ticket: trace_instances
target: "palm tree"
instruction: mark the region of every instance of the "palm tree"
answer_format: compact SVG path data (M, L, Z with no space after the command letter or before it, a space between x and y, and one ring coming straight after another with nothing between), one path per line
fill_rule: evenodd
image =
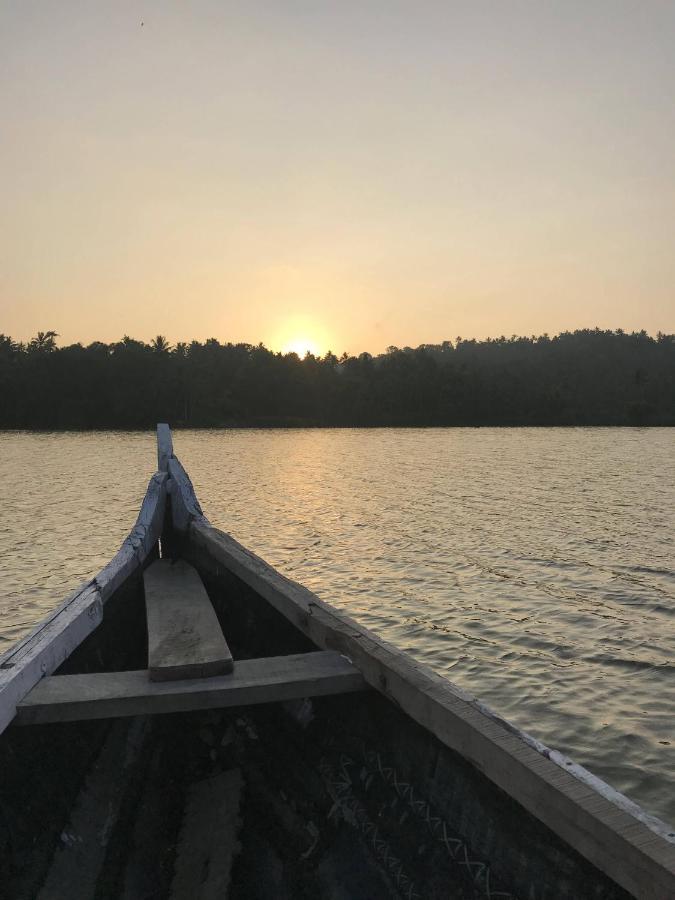
M53 352L56 348L56 339L59 335L54 331L40 332L28 343L28 348L29 352L46 353Z
M8 357L12 356L19 351L20 347L12 338L4 334L0 334L0 357L4 356Z
M167 353L171 350L171 346L166 338L162 335L157 335L151 342L151 347L154 352L159 353Z

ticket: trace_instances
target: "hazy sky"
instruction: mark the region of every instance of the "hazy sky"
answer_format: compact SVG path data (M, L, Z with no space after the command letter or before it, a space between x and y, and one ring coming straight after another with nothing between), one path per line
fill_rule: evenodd
M331 2L88 2L0 0L0 331L24 340L39 329L59 331L61 343L132 336L261 341L278 350L295 340L313 342L319 350L380 351L386 346L593 326L675 331L675 2L563 2L342 0Z

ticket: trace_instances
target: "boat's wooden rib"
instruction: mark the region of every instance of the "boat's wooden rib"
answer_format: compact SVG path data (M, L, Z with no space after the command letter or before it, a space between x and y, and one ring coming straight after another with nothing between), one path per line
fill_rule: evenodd
M70 900L89 900L96 895L97 882L103 867L107 848L113 828L122 807L132 774L142 748L147 721L137 719L115 722L71 811L70 818L63 832L45 881L35 900L58 900L66 897Z
M156 473L151 480L136 523L117 554L99 574L72 594L32 632L0 658L0 734L4 731L15 716L17 703L28 693L41 678L54 672L102 621L104 604L129 577L139 571L155 546L161 534L164 515L167 477L166 473Z
M399 706L407 714L467 760L583 856L636 897L651 900L675 896L675 836L665 824L643 813L637 806L591 775L582 780L571 762L494 716L471 696L323 602L308 589L288 579L224 533L196 518L190 523L186 554L204 572L230 571L262 597L319 646L346 654L363 674L365 681Z
M238 851L237 834L240 826L239 809L243 786L241 771L233 769L193 785L187 800L183 824L176 852L175 872L169 900L190 900L195 897L201 900L222 900L228 896L233 861Z
M183 560L160 559L151 564L143 573L148 633L148 667L151 680L157 681L209 677L233 671L233 659L210 600L198 573L193 567Z
M17 719L18 724L33 724L211 709L276 702L365 690L367 686L360 672L343 656L333 651L317 651L308 653L238 661L233 674L203 679L152 682L146 670L51 676L40 681L18 706Z

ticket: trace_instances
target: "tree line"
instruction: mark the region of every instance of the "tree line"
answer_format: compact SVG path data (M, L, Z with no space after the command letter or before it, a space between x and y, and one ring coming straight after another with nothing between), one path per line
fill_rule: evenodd
M222 343L215 339L170 345L161 334L148 344L126 336L116 343L58 346L56 331L41 332L24 344L0 333L0 429L45 429L148 428L163 420L175 426L282 426L613 425L675 425L675 335L602 330L595 328L542 336L447 341L410 348L391 347L383 354L304 356L272 352L261 344Z

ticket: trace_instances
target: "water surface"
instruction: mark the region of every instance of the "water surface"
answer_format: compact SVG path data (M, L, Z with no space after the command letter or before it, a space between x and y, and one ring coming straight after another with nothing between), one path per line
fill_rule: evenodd
M192 477L206 516L283 571L470 691L525 730L583 764L660 817L675 823L675 564L673 554L675 527L675 432L667 429L323 429L284 431L251 430L175 432L175 447ZM132 524L155 461L154 434L114 433L76 434L0 433L0 651L28 630L74 586L97 571L112 555Z

